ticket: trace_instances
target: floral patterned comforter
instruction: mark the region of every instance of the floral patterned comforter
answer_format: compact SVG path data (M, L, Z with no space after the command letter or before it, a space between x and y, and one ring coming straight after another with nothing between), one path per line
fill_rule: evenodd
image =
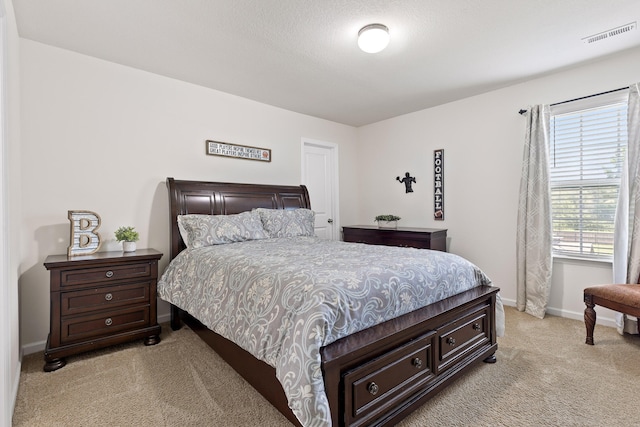
M158 283L158 293L161 298L187 311L212 330L233 341L253 355L274 367L293 411L304 426L331 426L331 418L321 370L320 348L340 338L477 286L491 284L490 280L479 268L459 256L443 252L420 249L367 245L324 240L314 237L294 237L256 240L184 250L169 265Z

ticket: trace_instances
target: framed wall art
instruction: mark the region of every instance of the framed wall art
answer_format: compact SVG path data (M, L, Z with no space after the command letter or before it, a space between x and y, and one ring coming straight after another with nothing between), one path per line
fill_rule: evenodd
M252 160L267 162L271 162L271 149L240 145L217 141L207 140L206 143L206 154L209 155L238 158Z

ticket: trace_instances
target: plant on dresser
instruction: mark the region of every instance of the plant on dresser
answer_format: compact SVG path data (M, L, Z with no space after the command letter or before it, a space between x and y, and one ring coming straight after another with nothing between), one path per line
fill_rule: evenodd
M139 239L139 232L135 231L135 227L128 226L124 226L117 229L114 233L117 242L123 242L123 252L132 252L136 250L136 243Z
M374 221L378 223L378 227L383 228L397 228L397 223L401 218L401 217L391 214L387 214L383 215L377 215L374 220Z
M61 368L66 364L65 357L83 352L142 338L146 346L159 343L161 329L157 322L156 291L158 272L158 261L163 254L153 249L143 249L136 252L98 252L91 255L71 258L66 255L51 255L46 258L44 265L50 273L50 330L44 353L45 362L44 370L48 372Z

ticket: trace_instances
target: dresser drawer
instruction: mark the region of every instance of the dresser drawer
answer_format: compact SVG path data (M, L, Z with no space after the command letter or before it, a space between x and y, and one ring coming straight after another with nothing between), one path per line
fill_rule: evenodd
M97 287L92 289L64 292L61 295L61 315L64 316L83 313L90 311L96 311L134 304L144 304L149 302L149 293L151 281L138 283L128 285Z
M114 310L95 314L89 314L82 316L67 317L61 319L61 342L66 344L98 337L111 335L117 333L141 328L150 325L150 309L149 305L142 305Z
M470 314L455 322L449 324L438 330L439 342L439 353L438 370L442 371L475 349L489 342L489 305Z
M398 227L394 229L386 229L373 226L361 226L347 226L343 227L343 241L350 242L363 243L377 245L408 247L446 251L446 243L447 229L436 229L405 227Z
M151 264L148 262L139 262L141 263L116 264L108 266L103 266L91 268L77 269L60 270L60 287L86 286L92 284L113 282L122 280L150 278L152 274Z
M428 239L413 239L391 238L386 238L382 240L382 244L389 246L410 247L421 249L431 249L431 241Z
M435 330L413 340L402 346L380 356L344 374L345 412L346 424L365 422L381 414L393 404L406 397L416 389L435 377L434 358Z

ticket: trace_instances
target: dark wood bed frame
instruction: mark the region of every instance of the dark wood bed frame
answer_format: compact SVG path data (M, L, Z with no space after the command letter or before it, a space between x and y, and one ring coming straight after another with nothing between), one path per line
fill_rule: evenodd
M495 363L496 341L495 309L497 288L484 286L470 290L341 339L321 349L323 377L334 426L393 425L413 411L436 393L480 361ZM183 214L233 214L259 207L281 209L311 208L310 200L306 186L281 186L173 180L167 177L170 203L170 260L185 248L177 224L177 216ZM176 331L183 320L258 391L295 425L301 425L288 406L284 391L275 376L275 369L254 357L240 347L208 329L187 313L171 305L171 327Z

